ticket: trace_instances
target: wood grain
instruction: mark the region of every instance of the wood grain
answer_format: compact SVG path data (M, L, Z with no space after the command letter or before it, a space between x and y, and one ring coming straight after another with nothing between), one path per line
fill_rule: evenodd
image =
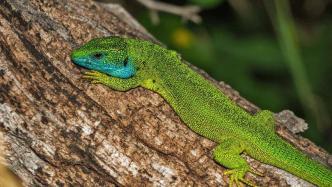
M158 94L139 88L126 92L117 92L101 85L93 85L81 79L81 74L84 70L70 62L69 54L72 50L92 38L113 35L141 38L157 42L119 6L108 7L85 0L56 0L52 1L24 0L1 0L0 5L0 130L4 135L5 157L11 168L22 180L26 186L226 186L229 177L223 175L224 168L213 161L211 155L214 143L194 133L183 123L172 109ZM331 167L332 158L326 152L309 141L290 132L284 123L292 127L304 122L291 115L275 115L278 122L278 133L316 159ZM244 155L253 168L264 174L264 178L248 174L247 178L262 186L285 186L292 185L311 186L302 180L276 168L262 164ZM203 72L193 67L214 83L241 106L251 113L256 113L259 108L247 101L228 85L216 82Z

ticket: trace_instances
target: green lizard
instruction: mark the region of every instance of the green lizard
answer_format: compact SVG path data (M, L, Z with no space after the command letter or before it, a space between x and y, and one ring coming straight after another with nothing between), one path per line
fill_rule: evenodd
M150 42L136 39L127 39L119 37L106 37L94 39L72 52L71 57L74 63L91 70L85 73L85 78L91 79L93 83L101 83L115 90L124 91L140 86L158 93L168 102L184 122L195 132L220 144L213 150L213 156L216 161L229 169L224 173L230 176L230 187L235 183L238 187L241 181L249 185L253 185L243 177L248 172L255 173L240 154L244 152L261 162L272 165L285 170L318 186L332 186L332 172L329 168L310 158L285 141L276 134L272 112L264 109L255 115L251 115L231 100L210 82L183 63L177 53Z

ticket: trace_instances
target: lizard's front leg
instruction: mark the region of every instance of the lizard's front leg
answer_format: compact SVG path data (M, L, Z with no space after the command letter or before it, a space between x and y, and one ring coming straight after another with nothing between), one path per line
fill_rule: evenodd
M97 83L103 84L111 88L112 89L119 91L125 91L138 87L139 83L137 79L134 77L125 79L121 78L113 77L107 75L103 73L101 73L97 71L87 71L86 73L85 71L83 78L91 80L92 83L99 84Z

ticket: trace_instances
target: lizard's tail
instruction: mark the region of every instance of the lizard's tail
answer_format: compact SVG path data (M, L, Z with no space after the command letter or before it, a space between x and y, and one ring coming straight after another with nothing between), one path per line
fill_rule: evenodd
M290 172L301 178L321 187L332 187L332 170L317 161L310 158L306 155L298 150L294 147L280 138L281 137L275 137L279 140L271 142L280 142L269 149L271 151L270 153L273 157L277 156L277 159L271 164ZM270 160L266 162L271 162Z

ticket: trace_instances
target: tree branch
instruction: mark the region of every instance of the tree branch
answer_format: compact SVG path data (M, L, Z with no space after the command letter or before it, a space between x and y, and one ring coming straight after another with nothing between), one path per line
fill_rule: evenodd
M82 68L75 66L70 60L70 51L93 38L112 35L118 35L143 39L158 42L133 22L132 18L123 15L124 10L104 8L100 5L87 0L66 0L49 1L27 0L2 0L0 4L0 131L4 133L5 157L11 168L27 186L156 186L226 186L229 177L223 175L225 168L217 164L210 155L215 143L204 138L191 131L180 119L168 104L157 94L142 88L134 89L128 92L117 92L101 85L94 85L81 79ZM261 163L243 155L254 169L264 174L264 178L249 174L245 177L258 185L267 186L282 186L293 185L310 186L306 182L278 169ZM331 166L331 158L326 152L307 140L291 133L282 122L286 121L291 128L300 122L291 115L276 115L277 133L316 159ZM226 84L216 82L199 69L192 67L210 80L239 105L251 113L258 112L258 108L243 98L234 90Z
M0 132L0 186L7 187L22 187L22 181L8 169L6 162L5 162L2 154L4 150L3 147L2 143L3 137L1 130Z
M166 3L153 0L135 0L138 2L149 9L150 9L152 17L152 19L154 23L158 23L159 21L159 17L157 16L157 12L159 11L166 12L172 14L181 16L184 20L189 20L195 23L200 23L202 20L200 16L197 14L201 11L200 7L193 5L182 6L178 6Z

